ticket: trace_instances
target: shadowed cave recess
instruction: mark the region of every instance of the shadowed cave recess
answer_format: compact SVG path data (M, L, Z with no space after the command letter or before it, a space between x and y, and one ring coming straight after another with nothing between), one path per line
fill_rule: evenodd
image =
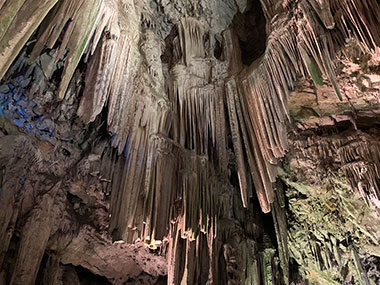
M13 0L0 0L0 285L161 284L257 284L272 285L343 284L378 285L380 280L380 3L376 0Z

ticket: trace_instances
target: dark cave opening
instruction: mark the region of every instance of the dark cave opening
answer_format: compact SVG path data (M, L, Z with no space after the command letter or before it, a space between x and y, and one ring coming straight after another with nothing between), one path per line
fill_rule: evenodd
M223 53L223 48L221 43L216 37L215 39L214 54L215 58L220 60Z
M178 30L176 26L174 26L171 30L169 34L165 39L165 49L162 54L161 56L161 60L163 64L168 64L169 69L175 64L175 60L173 55L174 47L173 43L174 39L178 36Z
M260 57L264 53L266 46L266 41L267 37L266 30L266 20L259 0L249 0L246 11L243 13L238 12L234 17L232 25L238 37L241 50L241 57L243 64L248 66L254 61Z
M103 276L97 275L86 269L80 266L76 266L75 269L79 279L81 285L106 285L111 284L108 280L108 279Z
M60 278L59 275L56 275L65 284L69 284L75 282L75 280L78 280L80 285L106 285L111 284L109 280L106 277L95 274L89 270L80 266L64 265L56 261L55 257L48 255L50 254L45 253L41 262L37 277L35 284L48 284L54 281L51 277L59 273L60 269L62 274Z
M290 258L289 263L289 282L291 282L295 284L300 284L298 283L303 282L307 283L304 285L308 284L308 281L303 280L302 274L301 274L300 270L300 266L296 261L294 258Z

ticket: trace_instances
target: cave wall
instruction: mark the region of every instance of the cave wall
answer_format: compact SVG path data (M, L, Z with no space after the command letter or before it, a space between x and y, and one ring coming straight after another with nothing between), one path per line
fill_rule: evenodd
M318 1L179 1L58 0L52 1L0 1L0 51L1 103L0 246L1 283L82 284L86 282L105 282L103 278L114 284L151 284L167 278L168 284L285 284L291 282L358 282L364 284L378 281L377 262L379 233L377 226L379 204L377 126L379 98L379 6L374 0Z
M335 92L332 86L325 85L315 88L311 81L302 81L289 98L289 105L293 120L293 129L289 136L290 150L283 162L280 172L282 187L286 188L288 203L288 245L293 259L303 261L300 265L312 284L375 284L379 282L378 262L379 236L378 226L379 221L378 142L378 111L379 105L377 99L379 92L378 55L370 56L364 51L359 51L357 43L349 42L346 50L347 54L337 58L337 80L346 100L340 101L336 96L332 96Z

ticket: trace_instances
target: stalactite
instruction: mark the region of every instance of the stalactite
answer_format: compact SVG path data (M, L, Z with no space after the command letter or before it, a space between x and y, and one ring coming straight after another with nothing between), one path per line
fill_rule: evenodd
M345 43L338 40L350 36L349 30L357 31L351 35L363 43L369 51L376 46L376 42L371 39L378 38L377 28L371 28L379 25L375 18L378 11L373 0L366 4L361 1L355 1L349 2L355 7L336 1L331 6L328 1L317 2L313 1L303 1L299 3L303 15L298 19L295 14L286 24L277 19L272 21L271 30L265 53L262 58L252 65L246 75L241 78L250 122L254 126L253 130L257 139L257 144L263 155L263 159L256 157L256 162L261 164L264 171L260 171L262 183L256 183L256 190L259 196L264 197L259 193L263 190L269 203L273 203L273 191L271 183L275 181L276 175L274 168L278 159L282 158L288 148L286 134L286 122L290 120L287 102L289 91L293 89L298 74L306 76L306 69L317 84L323 84L321 75L327 76L333 86L339 99L343 99L335 76L334 56L338 50L344 48ZM261 1L268 20L272 20L276 13L283 13L282 8L272 3ZM373 7L373 14L369 17L361 16L367 7ZM260 199L263 210L269 211L264 198ZM324 27L320 24L319 19L323 21ZM335 11L335 19L332 12ZM252 143L256 140L251 138Z
M262 0L263 7L269 22L278 13L289 11L289 5L299 5L302 13L299 21L299 15L294 15L287 24L278 20L272 21L270 28L273 32L269 37L265 53L257 63L252 65L247 75L241 76L249 116L256 138L250 138L251 144L259 147L261 154L254 155L257 165L261 165L262 182L258 184L256 179L256 189L261 197L264 192L266 197L262 202L266 212L270 208L264 204L273 203L273 192L271 184L276 180L275 166L278 159L283 157L287 149L286 131L286 123L289 118L287 103L288 92L293 88L298 73L304 75L307 69L317 83L322 84L320 72L330 79L340 99L342 99L341 92L336 82L332 55L345 44L338 40L335 45L334 40L349 35L349 30L356 31L353 35L370 49L378 42L379 36L368 27L377 25L377 9L371 9L372 13L370 17L363 17L362 11L376 4L372 1L366 4L356 0L341 6L335 1L331 4L327 1L308 1L289 3L283 7ZM78 114L86 122L93 121L108 100L109 110L108 119L109 131L116 134L112 145L118 147L120 154L131 131L131 120L127 115L131 110L131 95L140 89L131 86L140 84L134 81L139 59L137 50L138 28L131 28L133 21L127 20L125 26L118 19L137 15L132 11L114 13L113 2L98 1L90 5L67 0L59 2L49 16L50 21L39 35L30 59L32 61L41 54L44 47L52 48L61 36L59 47L53 59L56 63L66 52L63 76L58 89L59 99L63 97L75 69L83 53L88 50L92 53L86 78L86 86ZM208 153L208 139L210 135L220 157L219 166L226 172L225 139L215 140L225 136L223 129L225 119L224 112L224 90L216 97L209 94L216 86L210 82L210 64L206 58L206 50L205 43L208 36L205 24L192 18L184 18L177 26L179 36L176 40L177 65L172 70L174 88L171 95L177 106L174 113L174 136L184 146L196 149L198 153ZM239 170L243 171L241 154L238 154ZM242 188L245 188L244 175L240 176ZM198 102L198 97L205 97L208 102ZM247 195L242 191L242 197L245 205ZM15 9L15 18L22 12ZM6 4L1 10L9 9ZM235 138L235 144L241 144ZM203 128L204 132L197 132ZM318 23L320 18L323 24ZM238 145L235 150L241 149Z
M65 54L65 62L63 74L57 93L59 99L63 99L69 83L80 60L84 52L88 45L98 23L100 13L102 6L102 1L100 0L88 2L89 1L79 2L67 0L60 3L60 7L54 11L56 13L54 18L46 28L45 32L41 36L36 44L34 51L32 53L31 60L34 60L34 56L39 55L46 44L51 49L63 31L64 34L61 43L56 55L56 61L60 60Z
M289 258L284 196L273 188L278 176L277 164L289 150L287 128L291 118L288 105L289 94L300 77L310 77L320 86L331 84L340 100L346 100L337 80L335 58L337 53L345 51L346 39L351 37L360 42L360 48L371 53L379 42L379 10L374 0L354 0L334 1L322 0L288 1L260 0L267 22L268 37L264 54L247 67L243 66L239 39L233 25L217 36L203 17L190 17L179 10L175 17L163 19L173 32L160 31L149 8L140 7L146 3L111 0L0 1L0 78L4 75L28 39L31 55L26 49L9 72L9 76L28 67L28 75L34 74L35 78L28 96L46 96L46 89L53 90L61 106L72 100L79 106L77 114L87 127L103 123L107 125L103 133L108 147L101 160L108 196L111 192L110 212L109 234L120 243L137 243L141 241L151 250L166 254L169 266L168 284L239 283L278 283L279 264L287 280ZM351 184L371 206L379 206L379 150L377 144L370 145L361 140L364 136L359 133L345 140L295 142L293 146L303 148L303 156L317 153L327 159L332 152L337 155ZM34 249L39 264L51 234L57 231L48 227L40 233L41 244L29 245L26 236L31 235L31 223L42 227L39 211L50 219L51 199L44 194L44 208L34 211L21 232L20 251L15 264L21 268L28 259L24 254L26 245ZM20 211L26 211L15 202L18 188L14 187L1 202L10 212L1 212L0 261L4 259ZM334 257L339 261L341 253L332 237L310 238L309 250L319 271L334 269ZM271 241L265 234L257 233L255 226L244 220L252 211L257 196L262 212L272 211L277 239L278 257ZM81 228L79 235L67 244L67 252L60 253L63 262L73 263L77 252L85 253L87 239L97 243L106 243L102 250L117 247ZM14 271L12 283L29 282L37 276L37 264L26 273ZM350 214L350 222L365 231L366 238L378 246L375 234L354 223L355 214ZM76 183L70 183L70 194L88 202ZM293 235L289 240L297 260L303 260ZM83 152L96 147L98 141L77 143ZM53 126L49 131L52 144L67 138L55 135ZM196 15L198 10L213 13L201 3L188 14ZM170 9L159 1L153 1L154 11ZM101 264L107 278L119 275ZM90 268L99 274L98 262L92 259ZM85 173L91 167L85 161L79 171ZM2 170L8 171L8 163L1 161ZM297 187L285 176L284 180L289 186ZM234 2L234 13L243 6ZM304 209L302 204L293 203L294 208ZM331 201L322 206L329 209Z
M37 39L29 59L30 62L38 61L45 48L52 49L56 48L44 74L49 80L53 74L54 66L63 59L64 65L63 74L58 87L57 94L58 99L63 100L70 81L81 59L84 54L92 54L86 78L86 86L78 114L85 122L92 122L108 101L109 107L108 123L110 132L116 134L114 144L121 152L124 147L128 130L125 110L129 104L132 92L137 92L133 87L133 83L139 62L138 43L138 14L132 6L122 11L116 9L117 4L112 1L79 2L68 0L62 0L56 5L40 27L44 29L38 32ZM1 53L7 61L3 60L1 75L5 74L10 65L22 47L44 18L46 14L54 5L58 1L51 1L51 4L39 3L42 15L35 13L35 8L27 0L22 8L16 11L12 24L9 28L4 30L4 35L1 39ZM34 11L34 15L22 31L15 30L23 27L25 25L17 25L16 21L23 21L27 15L25 11ZM9 44L8 33L21 35L20 44ZM7 9L16 9L10 4L4 6L0 12L6 13Z
M302 258L304 262L300 264L305 271L309 280L313 280L312 275L316 273L316 281L340 284L345 281L359 283L369 278L363 268L357 252L351 249L365 248L378 257L378 232L375 225L379 219L378 210L379 202L376 196L378 181L377 171L378 163L378 131L364 132L350 128L339 134L318 134L311 132L307 135L307 139L298 134L291 138L292 152L289 156L292 174L288 174L282 171L280 175L289 188L287 192L290 210L295 220L287 220L295 226L289 228L288 241L289 253L291 257L298 259ZM350 275L340 269L345 267L350 269ZM356 218L359 212L363 213L360 221ZM320 128L329 128L329 125L325 126L321 123ZM360 228L360 233L355 232L355 228Z
M380 203L379 199L380 195L380 190L377 182L380 178L379 173L379 166L378 159L380 155L379 146L375 139L368 135L357 130L356 132L348 136L344 140L332 137L328 139L324 139L317 142L315 138L311 139L304 145L297 146L297 148L305 148L302 155L312 157L316 153L325 159L333 157L340 165L351 185L353 189L359 193L367 204L377 208Z
M232 80L227 82L226 87L226 91L228 98L228 108L230 117L230 121L232 136L233 143L237 160L237 167L238 171L241 195L243 202L243 206L247 208L247 201L248 197L247 192L247 176L245 166L243 146L242 141L242 137L240 133L239 126L239 122L237 116L237 112L235 104L235 96L234 92L237 92L236 88L236 82Z
M205 58L205 45L204 47L205 39L205 28L201 22L193 18L184 18L178 26L179 37L179 41L181 52L181 56L182 62L188 67L192 59L197 58Z
M90 59L87 76L86 77L85 88L81 102L77 112L79 117L85 122L88 123L94 121L97 115L99 115L108 100L111 81L113 77L114 67L116 64L116 60L119 59L117 47L117 44L120 37L120 29L117 23L117 17L110 11L102 16L101 22L104 23L97 31L98 35L94 35L94 47L93 54Z
M12 1L8 1L2 5L0 12L1 25L0 36L0 78L3 78L6 72L32 34L51 9L56 4L58 0L37 1L29 0L27 1L18 1L15 3ZM24 19L28 19L27 23Z
M286 285L289 279L289 254L287 237L288 233L287 231L286 208L285 210L286 205L284 191L282 183L276 183L275 200L273 206L272 214L274 222L277 240L278 244L278 248L280 261L280 265L283 272L284 279Z

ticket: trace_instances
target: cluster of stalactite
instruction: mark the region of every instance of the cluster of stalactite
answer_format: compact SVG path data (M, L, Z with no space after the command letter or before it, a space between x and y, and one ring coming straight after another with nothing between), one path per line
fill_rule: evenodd
M192 18L185 18L177 26L178 35L173 40L173 52L168 73L168 99L172 104L172 109L167 108L166 99L157 103L167 110L164 121L171 121L171 128L157 128L148 124L153 124L162 113L148 110L146 116L157 116L147 120L147 126L144 130L134 129L130 138L128 138L123 157L119 158L119 169L114 172L111 208L111 232L117 237L130 242L143 238L151 248L163 247L168 259L169 269L168 278L169 284L188 283L204 283L208 280L215 282L226 282L218 268L220 264L219 258L236 228L224 228L224 224L234 223L230 212L233 187L229 182L229 170L230 156L227 139L228 115L237 118L237 111L228 112L226 101L226 93L223 80L230 66L230 60L220 64L213 58L207 56L206 42L207 30L204 23ZM233 270L236 274L226 278L232 280L259 278L260 266L256 260L259 247L247 244L240 245L239 256L246 265L254 268L257 277L241 275L242 268ZM236 83L231 81L229 91L229 104L234 104L238 97ZM239 174L239 181L244 193L249 186L245 172ZM233 141L242 141L238 125L234 125ZM238 153L237 166L245 169L243 153ZM244 197L244 206L248 205L248 198ZM236 40L231 47L231 52L236 47ZM231 37L231 33L226 33L225 37ZM273 256L267 260L271 264ZM244 211L241 205L238 211ZM227 59L233 54L226 54ZM242 151L241 145L237 150ZM255 250L248 250L250 246ZM256 244L253 239L251 243Z
M278 159L283 157L288 148L286 134L286 123L289 119L289 113L287 103L288 92L293 89L298 75L306 76L310 75L316 84L323 85L323 77L327 77L333 85L338 97L342 100L341 95L334 72L334 59L338 51L346 45L345 40L350 37L358 39L365 50L373 50L379 43L380 38L377 30L379 11L376 1L343 1L313 1L288 2L284 8L269 1L262 1L263 6L272 32L269 36L265 53L262 58L252 65L242 80L247 108L253 129L252 135L253 148L260 149L260 153L255 160L259 167L261 176L261 188L259 183L255 183L256 190L263 189L265 194L260 199L263 211L269 211L269 204L273 202L273 194L272 185L276 177L276 164ZM299 10L289 17L289 12L293 5L299 5Z
M265 212L270 210L269 204L273 202L273 191L271 186L276 176L275 166L278 159L283 157L287 148L286 131L286 122L288 118L287 97L289 90L293 89L297 75L306 75L308 71L317 84L321 83L322 75L329 78L339 96L340 92L335 79L333 57L345 44L345 40L351 36L357 38L367 50L373 49L380 40L376 28L379 20L377 4L372 0L365 3L359 0L342 2L336 1L317 1L285 2L283 6L264 0L262 5L269 24L270 33L265 54L253 64L242 77L243 95L247 113L245 118L253 130L248 151L259 148L261 153L253 157L257 165L251 167L265 170L260 172L260 179L255 181L262 207ZM115 1L79 2L61 1L49 12L51 5L38 4L41 13L48 14L48 21L44 21L43 25L30 57L31 62L42 54L43 49L51 49L58 45L48 66L44 71L46 77L51 77L54 65L64 58L63 75L58 88L58 98L63 99L69 83L84 52L90 58L86 79L86 85L79 109L77 114L86 122L92 122L107 103L108 107L108 130L114 134L113 145L119 148L119 154L123 149L135 122L130 114L134 111L137 94L146 92L136 77L139 67L140 56L138 49L140 8L125 4L122 10ZM175 86L173 92L179 94L177 99L171 96L179 106L175 111L179 119L174 119L174 139L191 148L198 147L200 152L207 154L208 129L220 138L223 131L223 120L219 124L216 116L219 102L210 102L209 111L203 114L209 121L200 120L197 110L189 107L195 104L194 97L199 98L196 86L209 84L210 80L211 64L205 58L204 38L207 27L194 24L194 20L187 19L178 25L179 39L174 48L175 57L183 61L172 70ZM1 54L4 62L1 75L3 75L31 34L39 23L28 21L34 27L13 27L35 9L27 6L28 0L20 7L13 7L9 0L2 8L2 13L13 10L13 17L3 17L9 22L4 23ZM217 148L219 157L224 157L223 152L226 147L221 146ZM193 132L186 141L185 134L190 127ZM209 89L216 93L218 88L210 83ZM195 122L200 125L187 125L181 121ZM242 190L242 197L245 204L247 194ZM167 96L157 91L161 95L153 94L168 100ZM152 62L152 68L157 70L156 62ZM193 90L182 95L183 90ZM198 132L206 127L206 132ZM198 133L204 135L198 139ZM245 180L241 175L241 184Z
M351 143L342 142L336 147L340 150L338 152L344 165L344 169L348 178L350 181L353 188L358 191L366 202L375 206L380 206L380 199L379 178L380 180L379 171L379 155L380 151L379 144L375 141L364 138L359 135L347 138Z
M344 138L334 137L322 140L316 137L310 138L306 141L295 141L296 148L303 152L302 156L316 159L316 156L324 160L332 160L332 165L339 165L343 174L348 180L351 186L357 193L361 195L363 199L368 205L376 208L380 205L379 172L379 145L375 136L358 130Z
M380 233L375 225L379 222L378 205L378 178L376 174L378 150L378 139L379 133L375 131L365 132L349 128L342 133L337 134L332 130L319 134L309 130L307 134L298 134L291 139L292 150L288 157L288 163L280 173L281 178L288 189L289 209L290 216L288 223L292 225L288 232L288 244L290 256L297 260L304 260L300 264L309 280L318 284L323 284L327 282L331 284L369 284L378 282L378 269L375 265L370 271L365 267L366 259L377 258L379 254L379 245L378 238ZM321 124L320 128L326 127ZM308 139L303 138L307 135Z
M326 77L334 88L338 97L343 99L336 80L334 61L335 55L344 48L346 39L352 37L359 41L362 48L371 52L380 42L380 9L375 0L318 1L314 0L277 2L269 0L261 0L269 32L265 53L248 67L242 67L237 37L232 28L225 30L222 35L224 46L222 61L212 56L213 36L207 22L186 16L176 24L169 64L164 67L161 58L161 44L147 15L142 13L143 8L126 1L108 0L85 1L67 0L43 1L26 0L22 1L0 1L0 77L4 76L26 43L32 47L28 62L21 61L12 69L21 69L31 63L38 62L44 75L33 79L34 90L46 79L54 80L61 73L55 92L58 100L65 100L76 70L80 69L80 62L86 62L84 89L76 115L85 123L94 122L104 110L107 114L107 129L110 134L110 146L104 154L108 177L112 180L110 233L116 238L132 243L139 239L146 241L152 249L167 244L166 251L169 261L169 283L176 284L181 281L191 283L203 280L215 281L220 275L218 257L223 253L228 274L226 278L254 282L252 272L263 270L262 276L270 276L276 262L270 246L260 253L258 248L250 249L256 241L248 240L243 244L235 241L222 220L231 214L222 212L227 203L225 195L233 195L234 187L230 184L232 163L236 168L242 208L250 208L256 196L264 213L271 211L271 205L275 205L275 220L280 221L276 228L281 249L280 255L282 270L286 276L288 256L282 218L284 205L277 200L273 185L277 177L277 163L288 151L287 124L290 120L287 99L299 76L310 77L320 86ZM378 156L377 149L367 149L361 144L358 150L341 146L339 151L353 185L370 198L379 196L377 185L378 168L376 164L363 165L355 161L359 155L367 161ZM239 257L252 271L246 270L244 278L233 265L236 258L227 240L240 244ZM208 265L203 267L202 253L208 248ZM232 145L227 142L230 134ZM33 42L28 42L33 34Z
M78 280L63 282L63 272L69 264L79 265L107 278L115 284L122 284L132 278L138 277L143 272L150 275L151 283L160 276L168 274L165 258L149 253L144 244L129 245L113 243L106 233L108 226L105 210L106 204L102 188L108 189L108 182L99 180L87 171L100 173L107 160L100 161L100 155L93 153L82 160L77 149L71 148L69 144L59 143L54 144L23 133L2 118L0 142L2 146L0 156L1 171L0 186L0 223L1 227L0 244L1 281L5 284L80 284L75 269L72 275ZM78 203L73 208L67 200L68 192L82 199L74 198L92 208L91 226L87 224L82 225L74 218L73 211L84 218L86 209ZM147 259L156 265L150 269L145 268L150 264ZM46 251L49 251L49 263L44 261L47 257ZM106 170L102 170L103 177L107 176ZM87 190L92 187L92 194ZM52 161L60 161L59 164Z

